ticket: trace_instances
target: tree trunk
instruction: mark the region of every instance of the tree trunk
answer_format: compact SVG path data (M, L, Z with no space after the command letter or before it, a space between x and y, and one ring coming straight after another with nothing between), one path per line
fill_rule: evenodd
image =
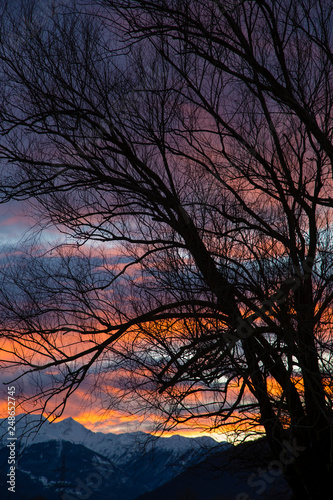
M292 454L294 454L294 460L286 466L285 477L293 491L292 500L320 500L327 497L327 492L331 491L333 471L331 455L332 453L332 442L330 429L323 429L322 435L316 436L312 436L313 440L308 442L303 446L294 443ZM293 459L291 455L290 461Z

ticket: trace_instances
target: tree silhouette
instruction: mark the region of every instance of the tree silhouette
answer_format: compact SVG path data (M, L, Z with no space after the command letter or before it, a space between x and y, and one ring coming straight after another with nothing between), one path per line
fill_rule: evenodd
M29 200L41 218L41 224L57 226L68 238L66 245L46 251L35 249L29 254L3 264L0 300L3 337L2 350L11 352L10 367L23 367L41 377L39 396L45 405L54 400L53 412L60 412L70 394L86 379L93 379L97 387L108 387L110 406L120 400L132 411L156 412L167 426L190 422L207 423L217 429L226 425L256 433L263 429L274 457L278 460L296 498L318 499L328 488L332 471L331 373L332 369L332 221L332 6L325 0L234 1L170 0L105 1L83 6L57 4L41 25L30 1L18 12L3 5L0 47L1 74L1 201ZM54 383L45 385L46 374Z

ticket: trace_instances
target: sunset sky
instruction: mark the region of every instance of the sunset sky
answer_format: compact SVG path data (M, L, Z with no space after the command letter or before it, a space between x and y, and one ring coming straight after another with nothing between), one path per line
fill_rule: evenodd
M60 419L71 417L93 431L110 432L118 433L139 431L150 432L156 428L156 417L147 415L143 416L133 415L132 416L118 410L107 410L90 387L89 382L85 381L80 387L70 398L63 414ZM28 249L34 242L33 236L38 225L27 202L12 202L5 205L0 205L0 255L2 259L9 257L13 258L24 249ZM205 434L210 436L219 441L228 439L227 434L221 431L209 431L209 421L203 422L201 427L194 424L185 427L179 427L164 435L179 434L195 437ZM7 418L7 384L10 376L2 374L0 378L2 382L1 386L2 402L0 409L0 418ZM54 228L50 228L39 234L45 246L48 241L64 241L64 236ZM28 378L14 383L18 389L23 388L26 394L30 394ZM35 407L31 406L32 413L36 413ZM23 410L18 409L18 414Z

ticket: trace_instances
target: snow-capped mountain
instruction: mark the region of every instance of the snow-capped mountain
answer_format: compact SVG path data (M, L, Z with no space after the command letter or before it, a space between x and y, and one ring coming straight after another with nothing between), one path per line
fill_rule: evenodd
M139 451L144 452L155 450L165 451L176 456L200 452L200 454L217 446L221 447L227 443L219 443L207 436L190 438L178 435L156 438L146 432L135 432L119 434L96 432L91 431L70 417L58 422L51 423L43 417L36 415L26 415L22 414L16 416L16 436L23 446L54 440L65 440L75 444L80 444L114 461L119 465L128 461L130 455L135 454ZM0 438L6 438L8 424L7 419L0 419Z
M51 423L44 419L40 427L40 417L35 415L18 415L16 418L15 433L18 458L18 471L21 483L29 482L33 484L32 490L48 499L72 500L80 497L74 491L89 490L88 500L131 500L144 493L152 490L171 479L190 466L199 462L214 451L229 447L224 443L218 443L210 437L191 438L175 435L170 437L154 439L151 435L141 432L119 434L96 432L91 431L71 418L58 422ZM8 437L8 422L3 418L0 422L0 443L3 447L0 451L0 459L3 463L2 471L6 469L6 460ZM95 477L89 485L89 477ZM57 492L55 497L51 491Z

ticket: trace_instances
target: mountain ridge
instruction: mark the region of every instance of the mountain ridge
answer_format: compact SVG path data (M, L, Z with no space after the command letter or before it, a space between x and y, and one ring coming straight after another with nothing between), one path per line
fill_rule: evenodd
M17 467L20 495L26 495L23 484L29 483L31 491L48 500L75 500L81 498L77 493L80 489L89 492L88 500L134 500L137 496L153 490L171 479L192 465L198 463L215 450L221 450L232 445L220 443L206 436L193 438L177 435L169 437L155 437L142 431L118 434L97 432L91 431L71 417L58 422L51 423L42 417L43 423L37 432L40 416L21 414L17 415L15 428L18 462ZM7 451L6 446L8 423L7 419L0 419L0 442L4 446L0 449L1 471L5 471ZM6 489L3 476L0 484ZM19 498L30 500L28 496ZM56 495L50 493L56 489Z
M189 437L178 435L174 435L167 437L156 437L151 434L140 431L135 432L115 434L111 432L105 433L99 431L95 432L87 428L71 417L58 422L49 422L45 417L29 414L19 414L16 418L16 436L21 442L23 446L36 443L59 439L70 441L76 444L80 444L111 459L121 460L122 452L120 451L125 449L129 451L133 447L140 447L140 449L149 451L155 448L172 451L178 454L200 449L209 449L215 447L230 446L225 442L218 442L209 436ZM0 419L0 443L2 438L5 438L7 427L7 419ZM39 426L38 422L44 422Z

